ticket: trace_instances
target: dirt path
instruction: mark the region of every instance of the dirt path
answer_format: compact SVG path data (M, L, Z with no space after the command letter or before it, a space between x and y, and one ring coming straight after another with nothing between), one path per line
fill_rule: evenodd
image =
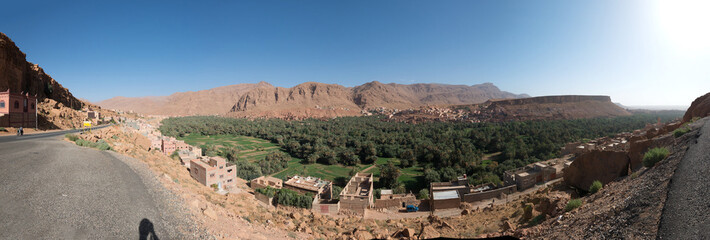
M710 205L708 205L708 199L710 199L710 174L710 121L705 121L704 125L700 131L700 135L697 140L696 144L691 145L682 160L679 164L671 180L668 192L668 197L664 207L659 227L658 239L710 239L710 232L707 230L710 223Z

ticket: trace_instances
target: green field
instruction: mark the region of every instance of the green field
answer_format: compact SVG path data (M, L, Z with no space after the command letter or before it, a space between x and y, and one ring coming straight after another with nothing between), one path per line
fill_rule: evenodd
M250 162L257 162L263 160L268 153L272 151L281 151L279 146L268 141L261 139L244 136L226 135L202 136L204 135L188 135L179 139L184 141L189 144L194 146L215 145L220 151L228 147L235 147L240 150L239 157L241 159L245 159Z
M424 168L417 166L401 169L401 173L402 173L398 179L398 181L404 184L406 188L415 191L427 187L424 183L423 174ZM388 161L392 161L395 165L399 165L399 160L395 158L379 158L375 164L384 164L388 162ZM375 167L365 172L372 173L376 181L379 179L380 172L378 167Z
M251 137L234 135L215 135L211 136L195 135L189 135L179 138L192 146L215 145L220 150L230 147L235 147L240 150L239 159L245 159L250 162L261 162L270 151L283 151L279 146L266 140ZM292 157L286 169L271 175L277 178L284 179L288 176L298 175L318 177L327 180L332 181L337 185L344 185L350 179L350 172L354 169L361 171L373 166L373 164L352 166L336 165L327 165L318 163L310 164L304 164L301 159ZM419 166L410 168L402 169L402 176L398 179L404 183L407 188L420 189L418 178L421 178L423 171ZM398 160L394 158L378 158L375 164L384 164L390 161L399 164ZM365 171L374 174L376 180L379 176L379 168L375 166Z

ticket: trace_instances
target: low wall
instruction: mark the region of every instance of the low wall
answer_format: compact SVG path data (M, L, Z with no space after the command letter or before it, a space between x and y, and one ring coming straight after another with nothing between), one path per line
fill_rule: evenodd
M325 215L336 215L339 213L340 209L340 202L338 201L334 203L329 202L325 201L320 201L316 198L313 203L311 211L314 212Z
M255 192L255 198L260 201L268 205L273 206L273 197L270 198L267 196L258 192Z
M365 211L369 206L369 202L364 198L353 197L347 196L342 196L341 194L340 205L340 209L347 210L360 215L364 215Z
M511 186L505 187L487 191L477 193L473 193L465 194L463 198L464 203L465 202L473 202L485 200L493 198L499 198L505 194L509 194L517 191L517 187L514 185Z
M374 204L376 209L377 208L398 208L402 207L404 202L404 205L413 205L418 206L419 202L413 194L407 194L409 195L395 197L390 199L377 199Z
M443 209L458 208L460 205L461 199L459 198L452 198L454 199L434 200L430 200L431 210L434 211L439 209Z

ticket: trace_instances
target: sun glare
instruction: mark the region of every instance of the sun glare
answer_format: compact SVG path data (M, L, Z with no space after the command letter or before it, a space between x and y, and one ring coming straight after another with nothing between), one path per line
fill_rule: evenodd
M663 33L672 45L679 50L695 53L710 53L710 1L702 0L659 0L655 2L655 8L656 18Z

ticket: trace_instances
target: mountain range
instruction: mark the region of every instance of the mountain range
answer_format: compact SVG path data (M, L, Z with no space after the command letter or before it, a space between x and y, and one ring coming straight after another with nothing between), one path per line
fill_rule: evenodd
M194 92L179 92L168 96L150 97L116 97L95 103L105 108L136 112L141 114L178 116L197 115L225 115L243 117L268 117L291 118L348 116L359 115L364 111L380 108L397 109L412 108L427 105L452 105L481 103L491 99L519 98L528 96L524 94L520 95L502 91L490 82L471 86L463 85L431 84L385 84L375 81L353 87L346 87L341 85L312 82L303 83L290 88L277 87L265 82L253 84L238 84Z

